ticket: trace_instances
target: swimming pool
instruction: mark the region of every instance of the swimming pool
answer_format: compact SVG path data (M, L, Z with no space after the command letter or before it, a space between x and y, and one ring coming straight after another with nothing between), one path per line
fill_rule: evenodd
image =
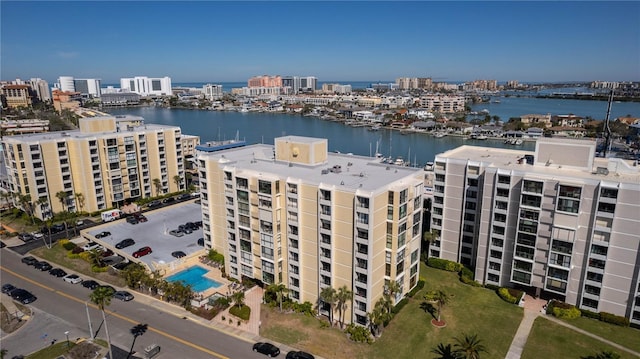
M208 270L202 267L198 266L192 266L192 267L177 273L166 278L167 281L171 282L180 281L187 285L191 285L193 291L198 292L202 292L210 288L219 288L222 284L214 280L204 277L204 274L208 273Z

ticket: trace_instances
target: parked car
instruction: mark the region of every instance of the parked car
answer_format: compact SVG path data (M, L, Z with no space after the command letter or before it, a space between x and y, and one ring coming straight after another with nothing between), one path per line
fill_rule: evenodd
M63 269L59 268L54 268L50 270L49 269L49 274L59 278L62 277L66 276L67 274Z
M177 237L181 237L184 236L184 232L180 231L182 230L176 229L178 230L172 230L168 233L170 234Z
M191 234L193 232L191 228L190 228L185 225L179 225L177 229L185 234Z
M133 215L138 221L142 223L142 222L146 222L149 220L144 215L138 212L139 213L134 213Z
M167 204L175 202L177 200L173 197L169 197L164 199L163 198L162 203Z
M176 258L181 258L186 256L186 254L182 251L175 251L171 253L172 256Z
M181 194L177 196L177 200L181 201L184 200L190 199L193 197L189 194L185 193L186 194Z
M116 291L113 296L114 299L118 299L124 301L129 301L134 299L134 297L132 294L127 291Z
M315 358L312 354L302 351L291 351L286 355L286 359L315 359Z
M36 239L29 233L20 233L18 236L19 239L25 242L32 241L30 240Z
M101 232L95 235L95 238L98 239L106 237L111 236L111 233L107 231L102 231L104 232Z
M32 235L34 239L41 239L45 236L40 232L32 232L31 235Z
M33 266L34 265L39 262L35 257L31 256L26 256L28 257L24 257L21 259L22 263Z
M131 246L135 244L135 241L131 238L126 238L117 243L115 246L118 249L122 249Z
M139 221L136 217L132 216L130 216L126 218L126 222L130 223L130 224L134 225L139 223Z
M23 304L28 304L33 302L38 298L28 291L24 289L16 288L18 289L16 289L12 291L10 296L15 300L20 302Z
M3 285L2 284L1 292L6 294L10 295L10 293L14 290L18 288L13 285L8 283Z
M201 221L195 221L197 222L193 222L200 228L202 228L203 224L203 222Z
M73 284L77 284L82 282L82 278L81 278L76 274L69 274L65 276L64 275L63 280L66 282Z
M253 351L261 353L266 355L269 357L274 357L279 356L280 352L279 348L272 344L267 342L258 342L253 345Z
M96 249L97 249L101 246L98 243L90 241L81 248L85 251L90 251Z
M91 290L93 290L100 286L99 283L94 280L87 280L89 281L84 281L82 282L82 286Z
M152 208L157 207L162 205L162 202L158 200L153 200L146 205L150 208Z
M111 267L114 268L116 270L123 270L127 267L133 264L133 262L128 261L124 260L126 261L121 261L121 262L114 265Z
M197 198L195 197L200 197L200 192L193 192L189 195L191 195L191 197Z
M132 254L134 258L138 258L149 254L152 253L152 249L150 247L146 246L144 247L142 247L136 251Z
M204 238L200 238L197 240L197 244L200 246L204 246Z
M35 268L41 271L48 271L52 269L52 267L48 262L44 261L40 261L34 264L34 268Z

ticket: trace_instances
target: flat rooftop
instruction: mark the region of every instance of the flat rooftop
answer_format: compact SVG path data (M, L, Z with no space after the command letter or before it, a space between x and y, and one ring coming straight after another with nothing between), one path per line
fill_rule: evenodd
M328 153L327 162L316 165L308 165L275 160L274 152L276 146L264 144L257 144L211 153L198 153L199 158L219 162L221 166L235 167L240 174L244 170L261 173L266 175L273 174L294 179L300 179L304 182L317 185L321 184L338 187L345 191L374 191L384 186L403 179L409 176L421 176L423 169L382 163L376 158L346 154Z

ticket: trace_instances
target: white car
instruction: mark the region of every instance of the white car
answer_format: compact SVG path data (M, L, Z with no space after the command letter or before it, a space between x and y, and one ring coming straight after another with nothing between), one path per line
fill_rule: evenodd
M83 281L78 275L74 274L69 274L65 276L64 275L63 280L66 282L73 284L77 284Z
M38 232L32 232L31 234L35 239L39 239L43 238L44 235L42 233Z
M94 249L98 249L101 247L98 243L94 242L90 242L86 244L81 248L85 251L90 251Z

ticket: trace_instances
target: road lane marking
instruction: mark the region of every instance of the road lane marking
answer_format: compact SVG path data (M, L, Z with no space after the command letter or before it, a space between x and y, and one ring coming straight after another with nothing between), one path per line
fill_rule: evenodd
M60 291L54 289L15 272L3 266L0 266L0 270L3 270L32 284L82 304L87 303L93 308L98 309L97 305L92 303L87 300L83 300ZM149 326L148 330L156 333L203 352L221 359L230 359L230 358L211 350L193 343L158 329ZM105 309L105 313L133 324L139 324L138 322L115 312Z

